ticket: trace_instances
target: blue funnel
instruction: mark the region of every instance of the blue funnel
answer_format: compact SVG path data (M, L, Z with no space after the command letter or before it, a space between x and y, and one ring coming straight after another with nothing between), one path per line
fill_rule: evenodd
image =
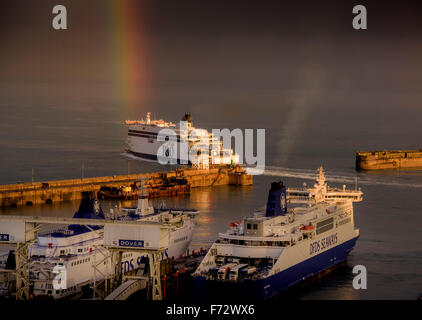
M281 181L279 182L273 182L270 189L268 199L266 211L266 216L269 217L275 216L282 215L286 214L287 210L286 192L286 188Z
M78 211L74 214L73 218L86 219L105 219L102 209L98 200L92 192L82 192L82 199ZM83 233L91 230L85 226L73 224L74 225L69 225L69 229L74 231L75 234ZM93 225L89 227L94 230L100 229L102 227Z
M95 196L93 192L82 192L82 199L80 204L79 209L74 215L73 218L90 219L105 219L102 209L98 200Z

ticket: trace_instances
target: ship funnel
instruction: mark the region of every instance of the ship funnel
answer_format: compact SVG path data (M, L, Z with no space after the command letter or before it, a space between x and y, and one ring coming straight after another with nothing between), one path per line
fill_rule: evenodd
M93 192L84 191L86 192L82 192L82 199L78 211L74 214L73 218L86 219L105 219L102 208L101 209L100 203ZM80 233L101 228L98 226L89 226L89 229L87 226L72 224L68 228L76 233Z
M82 197L79 209L74 215L73 218L92 219L105 219L102 208L101 209L100 203L93 192L89 192L85 191L86 192L82 192Z
M282 215L286 214L287 210L286 192L286 188L281 181L279 182L273 182L270 189L268 199L266 211L266 216L268 217Z
M154 208L148 204L150 203L149 202L147 196L141 196L138 200L137 208L136 210L136 214L141 215L139 216L149 215L154 213Z
M192 125L192 116L190 114L186 113L181 120L183 121L187 121L189 125Z

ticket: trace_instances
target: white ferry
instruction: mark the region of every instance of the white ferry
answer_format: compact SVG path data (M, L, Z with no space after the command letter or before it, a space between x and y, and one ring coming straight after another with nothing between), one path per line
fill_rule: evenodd
M354 227L353 202L362 201L362 190L331 189L327 186L322 168L320 168L318 179L313 188L306 189L288 189L280 182L271 183L266 210L256 211L249 217L238 223L231 223L229 230L220 234L193 275L199 292L207 292L219 295L233 291L237 294L246 294L248 298L268 299L296 284L329 269L346 260L347 255L354 247L359 235L359 230Z
M92 226L71 225L67 227L52 227L39 235L37 241L31 248L31 256L30 279L34 284L33 291L34 297L47 297L57 299L75 295L80 295L83 290L91 285L96 281L100 281L116 272L118 265L112 266L110 258L105 258L106 250L102 247L104 231L102 227ZM168 249L163 253L161 258L178 257L186 252L192 239L192 235L194 224L192 212L197 212L189 209L189 214L185 214L182 209L171 211L155 209L147 203L149 199L145 196L139 199L137 210L126 215L125 216L113 211L111 219L141 221L150 221L175 225L170 234ZM97 199L93 198L91 194L85 193L78 210L73 218L94 219L106 219ZM123 254L120 268L123 273L139 268L143 269L148 260L147 256L136 252L128 252ZM63 266L66 271L66 289L54 289L53 280L56 275L53 270L55 266Z
M159 156L176 158L177 162L183 164L182 160L186 161L188 165L202 167L206 166L205 163L211 164L234 165L239 163L239 155L235 154L232 149L224 149L222 145L222 141L211 133L204 129L195 128L192 123L192 118L190 114L186 114L181 120L187 124L187 128L181 128L180 124L178 125L172 122L167 122L163 120L151 120L151 112L147 112L146 119L136 120L126 120L125 123L128 127L128 133L126 141L126 152L131 155L143 160L152 161L157 161ZM161 129L170 129L175 132L177 141L173 147L165 148L159 148L168 141L158 141L157 137ZM194 145L199 149L201 145L205 143L209 149L209 155L203 155L194 152L190 159L182 159L181 145L183 142L187 147L187 153L188 155ZM206 141L197 137L202 134L207 137Z

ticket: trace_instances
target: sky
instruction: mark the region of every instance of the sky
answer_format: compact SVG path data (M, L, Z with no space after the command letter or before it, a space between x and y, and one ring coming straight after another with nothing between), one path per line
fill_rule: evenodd
M158 83L176 86L182 83L198 86L251 87L271 88L285 86L292 88L302 87L307 72L315 72L316 82L322 74L333 74L326 80L329 86L340 89L355 86L363 90L367 87L410 91L420 89L422 41L421 4L416 1L371 1L367 2L345 1L135 1L120 1L121 5L130 8L132 19L123 12L121 20L136 20L137 24L122 30L121 45L113 43L113 33L119 28L112 10L118 8L117 1L82 1L19 0L0 2L0 34L1 40L0 81L9 83L20 82L54 82L59 83L86 82L105 83L114 81L113 65L119 57L113 51L126 43L139 43L134 54L134 60L139 60L139 76L134 82L153 87ZM352 5L366 3L368 11L368 30L358 31L352 29ZM52 7L59 3L67 6L69 30L64 31L52 30Z
M179 119L184 112L191 112L206 125L224 127L226 118L232 125L238 117L242 117L239 126L269 127L277 121L286 122L286 131L298 133L311 119L310 112L324 112L325 117L340 117L329 111L355 108L357 112L363 112L362 122L381 121L391 127L397 120L410 121L408 126L414 126L414 121L422 116L422 38L422 3L414 1L206 1L66 0L7 0L0 3L0 110L4 115L10 107L37 104L38 109L45 105L56 106L56 114L49 116L51 121L64 116L59 110L77 105L99 111L114 108L116 121L138 117L150 110L169 120ZM52 28L52 7L57 4L66 5L68 17L68 29L57 31ZM365 5L368 12L368 30L352 29L352 7L357 4ZM266 118L257 124L258 117ZM31 116L31 110L22 116Z

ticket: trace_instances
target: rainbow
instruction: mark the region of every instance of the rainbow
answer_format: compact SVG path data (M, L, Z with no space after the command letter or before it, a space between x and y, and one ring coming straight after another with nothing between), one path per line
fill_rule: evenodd
M145 9L142 1L136 0L108 0L108 8L111 33L111 55L110 70L114 84L114 94L115 102L122 114L121 115L124 119L131 118L137 118L142 114L146 112L142 107L145 103L146 96L147 66L145 56L146 47L147 49L145 30Z

